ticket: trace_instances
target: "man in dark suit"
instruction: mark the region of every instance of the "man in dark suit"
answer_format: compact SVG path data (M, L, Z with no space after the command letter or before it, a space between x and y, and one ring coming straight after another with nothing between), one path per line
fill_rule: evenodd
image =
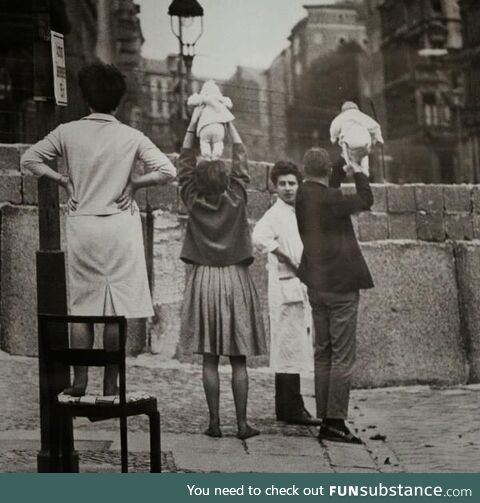
M344 195L339 187L346 175L343 159L332 168L328 152L324 149L314 148L307 151L304 158L306 180L297 191L296 212L298 226L304 249L298 274L299 278L307 285L309 298L312 307L315 331L314 350L315 376L315 392L318 417L323 420L318 439L352 443L363 443L351 433L345 423L347 417L352 374L355 358L356 327L359 299L359 290L373 288L373 282L357 241L350 218L352 214L367 210L373 205L373 198L368 179L359 166L345 168L352 171L356 188L356 194Z

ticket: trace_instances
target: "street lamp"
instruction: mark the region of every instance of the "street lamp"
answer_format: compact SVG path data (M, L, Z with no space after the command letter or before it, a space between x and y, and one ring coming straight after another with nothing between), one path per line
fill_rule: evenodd
M203 33L203 9L197 0L173 0L168 9L172 33L175 35L179 42L179 59L177 64L179 81L180 107L180 114L181 118L186 118L183 82L183 64L185 65L187 81L187 89L190 93L191 87L191 72L193 61L195 54L195 45ZM200 24L196 23L196 18L200 18ZM173 18L177 18L176 24Z

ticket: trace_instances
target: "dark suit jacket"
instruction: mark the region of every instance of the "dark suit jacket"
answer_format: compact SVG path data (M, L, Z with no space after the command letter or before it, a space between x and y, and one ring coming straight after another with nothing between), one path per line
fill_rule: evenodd
M312 289L329 292L349 292L373 287L373 282L357 241L349 215L369 209L373 203L373 197L367 176L360 174L354 174L356 193L344 195L339 188L342 181L346 177L342 162L336 164L333 169L329 187L317 182L307 180L299 187L296 202L296 213L298 226L304 249L298 274L302 282Z

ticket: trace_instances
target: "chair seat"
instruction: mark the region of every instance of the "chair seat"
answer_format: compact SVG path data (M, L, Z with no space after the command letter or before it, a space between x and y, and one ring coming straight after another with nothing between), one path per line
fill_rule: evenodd
M105 396L101 395L86 395L79 397L75 397L62 393L57 396L58 404L92 405L99 406L103 405L108 406L120 404L120 399L118 395ZM129 404L140 401L156 399L156 397L140 391L126 393L126 403Z

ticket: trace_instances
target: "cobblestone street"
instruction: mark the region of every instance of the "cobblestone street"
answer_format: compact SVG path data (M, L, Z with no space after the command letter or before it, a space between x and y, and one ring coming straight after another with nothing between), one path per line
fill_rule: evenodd
M250 369L249 416L253 425L261 430L261 436L244 441L235 438L236 427L233 401L231 396L229 365L221 368L222 400L221 405L224 439L212 439L202 435L207 415L199 366L183 364L160 364L154 355L128 359L128 389L150 392L159 398L162 417L162 462L165 471L188 472L478 472L480 468L480 385L440 389L424 386L353 391L351 406L351 427L366 441L364 446L327 443L320 445L316 439L316 430L312 428L287 426L274 420L274 390L273 375L265 369ZM0 352L0 472L35 472L39 440L37 362L36 358L14 357ZM80 455L80 470L90 472L120 471L118 421L108 421L93 424L85 420L76 420L75 425L76 446ZM142 472L149 470L147 420L142 418L130 418L129 423L130 470ZM308 407L313 412L313 386L307 378L302 384ZM99 374L94 374L91 380L93 389L99 386Z

